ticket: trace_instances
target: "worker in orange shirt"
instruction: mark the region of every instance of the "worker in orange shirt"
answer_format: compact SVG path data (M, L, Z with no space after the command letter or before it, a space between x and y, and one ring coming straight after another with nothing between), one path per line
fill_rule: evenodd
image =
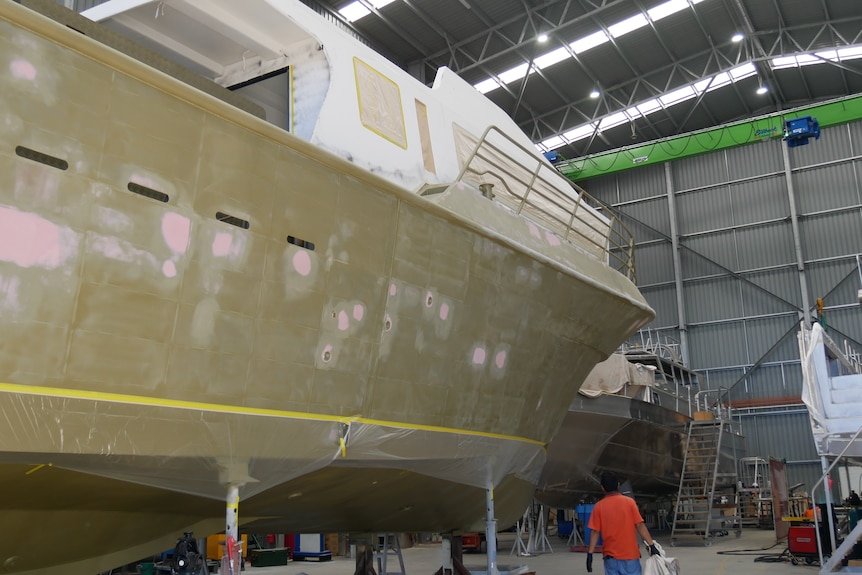
M637 540L638 533L650 549L652 556L659 553L634 500L619 493L619 480L614 474L604 473L601 479L602 490L606 495L594 507L589 520L588 529L592 530L586 564L588 572L592 572L593 555L600 533L603 540L603 548L604 568L606 575L641 575L640 552Z
M815 509L811 503L808 508L803 515L803 519L813 522L815 521L815 516L818 523L821 519L820 514L820 508Z

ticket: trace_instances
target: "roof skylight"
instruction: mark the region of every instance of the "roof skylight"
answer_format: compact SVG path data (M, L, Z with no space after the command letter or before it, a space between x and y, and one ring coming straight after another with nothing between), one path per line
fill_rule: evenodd
M705 0L669 0L648 10L644 13L640 12L630 17L608 26L608 34L602 29L570 42L569 47L574 54L578 55L610 41L611 37L616 39L628 33L648 25L650 21L655 22L699 3ZM536 67L542 69L567 59L571 56L568 50L562 47L538 56L534 60ZM500 82L485 80L474 85L476 89L484 94L501 86ZM526 72L519 75L514 73L508 74L518 68L502 73L498 76L504 83L508 83L523 78ZM358 2L354 2L341 10L342 12L354 4L358 5L367 15L368 11ZM382 2L388 3L394 0L371 0L375 5ZM505 80L504 75L512 78Z
M783 69L830 62L840 62L862 58L862 45L855 45L842 48L832 49L811 53L805 53L774 58L770 62L772 69Z
M638 13L638 14L608 27L608 30L613 38L617 38L623 35L648 25L649 23L646 16L642 13Z
M756 74L756 69L754 63L748 62L744 64L734 68L729 71L730 76L734 82L752 76Z
M479 91L484 94L493 90L500 87L500 83L494 78L489 78L473 86Z
M692 85L689 85L665 94L659 97L659 101L664 105L667 106L684 101L688 99L693 98L697 95Z
M654 22L658 21L664 18L689 7L689 3L688 0L670 0L647 10L648 17Z
M528 72L528 68L532 74L536 69L530 67L528 63L524 63L499 74L499 79L505 83L510 83L525 77Z
M547 67L566 59L570 57L570 53L568 49L564 47L561 47L557 49L542 55L534 59L534 64L540 69Z
M338 10L340 14L350 22L353 22L368 15L372 12L357 0L344 6ZM381 8L393 2L395 0L368 0L372 6L377 9Z
M605 32L601 30L574 41L570 45L575 54L580 54L592 48L607 42L609 41L609 39Z
M551 137L537 144L538 148L546 151L558 148L562 146L588 137L595 131L599 132L612 128L696 97L700 95L752 76L756 74L756 69L753 63L749 62L723 72L675 89L656 98L650 99L618 112L611 113L593 122L579 126L560 135Z

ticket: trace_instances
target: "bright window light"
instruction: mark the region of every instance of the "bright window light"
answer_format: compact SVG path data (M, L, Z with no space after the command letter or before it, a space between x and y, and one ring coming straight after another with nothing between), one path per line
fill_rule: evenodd
M590 136L595 130L595 124L586 124L564 133L563 136L566 139L571 142L579 140Z
M507 84L523 78L527 75L528 68L531 68L527 62L499 74L499 77L501 81Z
M570 44L571 49L577 54L582 53L592 48L607 42L610 40L604 31L598 31L575 41Z
M798 65L800 66L814 64L823 62L822 60L811 54L801 54L796 56L796 60Z
M747 63L732 69L729 72L730 76L734 82L738 81L756 74L756 69L753 63L749 62Z
M731 79L730 74L726 72L723 72L718 74L714 77L713 81L707 91L711 91L725 86L731 83Z
M660 102L666 106L686 100L695 97L695 92L692 86L689 85L665 94L659 97Z
M646 11L650 19L657 21L680 11L704 0L668 0ZM580 54L584 52L609 41L610 37L604 31L600 30L569 43L569 47L574 54ZM608 30L613 37L618 37L631 31L647 25L649 21L643 12L609 26ZM534 58L535 67L541 70L569 58L571 54L566 48L559 48ZM351 22L365 16L370 13L358 0L338 10ZM483 93L490 92L501 85L491 78L473 86ZM522 78L523 74L515 73L516 68L500 74L500 79L507 83ZM377 8L387 5L395 0L368 0Z
M564 47L562 47L542 55L534 59L534 63L539 69L543 69L566 59L570 58L570 52Z
M727 72L722 72L711 78L704 78L693 84L682 87L656 98L644 101L623 111L612 113L590 124L581 125L562 134L562 140L555 136L542 142L543 145L551 149L564 145L566 141L573 142L590 136L598 125L598 130L602 131L625 123L678 103L688 100L705 91L708 92L756 74L754 63L746 63ZM760 84L757 94L766 94L769 90L768 86ZM862 49L857 55L853 55L857 58L862 58ZM836 57L841 57L840 52Z
M558 136L553 137L545 140L540 144L550 150L559 147L564 146L565 142L562 137Z
M687 0L670 0L647 10L647 13L650 19L655 22L689 7L689 4Z
M606 130L611 128L628 122L629 118L622 112L618 112L605 117L602 119L599 125L599 131Z
M722 72L713 77L705 78L693 84L695 91L699 94L705 91L710 92L714 90L727 85L731 83L731 79L728 73Z
M352 22L364 17L372 13L367 8L358 1L355 1L343 7L339 11L348 21ZM383 7L395 1L396 0L369 0L371 5L378 9Z
M796 67L797 65L795 56L785 56L781 57L775 58L771 61L771 65L773 69L781 69L785 68Z
M693 86L696 93L699 94L707 90L711 85L713 78L709 77L694 83Z
M658 99L650 99L636 106L637 110L643 115L647 115L662 108L662 106Z
M339 13L344 16L350 23L370 14L370 10L369 10L359 2L355 1L339 9Z
M855 47L842 48L837 50L838 56L841 61L853 59L862 58L862 46L853 46Z
M612 37L616 38L635 30L648 25L648 21L646 17L643 13L638 13L638 14L608 27L608 30Z
M494 90L500 86L496 79L489 78L473 86L479 91L484 94Z
M852 59L862 58L862 46L857 45L843 48L821 51L814 54L807 53L803 53L778 57L771 60L770 64L773 69L782 69L822 63L829 61L834 62L851 60Z

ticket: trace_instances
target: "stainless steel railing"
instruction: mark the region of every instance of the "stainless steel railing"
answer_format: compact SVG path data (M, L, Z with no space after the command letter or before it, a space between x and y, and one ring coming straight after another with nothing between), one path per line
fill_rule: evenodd
M616 214L607 209L551 166L495 126L491 126L486 129L467 158L457 179L478 186L485 196L504 205L605 262L635 282L634 247L633 235Z

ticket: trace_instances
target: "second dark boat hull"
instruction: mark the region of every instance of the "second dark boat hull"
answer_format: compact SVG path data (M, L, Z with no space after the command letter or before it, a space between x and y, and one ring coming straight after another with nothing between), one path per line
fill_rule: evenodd
M574 508L586 497L601 496L599 477L603 471L616 473L621 479L630 481L635 495L658 495L676 492L683 463L688 417L682 413L656 405L616 395L604 395L596 398L577 397L569 409L559 433L548 449L548 460L542 474L536 496L543 504L556 508Z

